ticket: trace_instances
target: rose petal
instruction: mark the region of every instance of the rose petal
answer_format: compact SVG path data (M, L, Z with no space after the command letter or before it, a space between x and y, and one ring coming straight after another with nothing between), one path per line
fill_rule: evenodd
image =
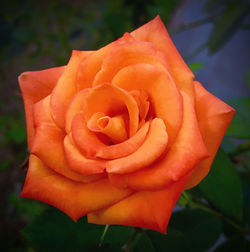
M98 224L111 224L132 226L143 227L155 230L161 232L165 234L168 223L174 206L186 182L187 178L185 175L185 177L169 186L161 190L153 192L151 191L145 191L137 192L115 204L109 207L103 209L99 211L88 214L88 222Z
M65 120L66 120L65 125L66 131L68 134L71 130L71 124L74 117L78 112L82 111L83 107L83 104L85 99L87 95L90 91L90 89L85 89L75 94L72 98L68 106L66 113Z
M211 165L221 142L226 131L235 113L235 110L219 99L211 94L205 89L202 86L199 82L194 82L195 92L195 96L196 110L199 126L205 145L206 145L210 155L208 159L204 160L198 164L185 187L190 188L198 184L208 173Z
M53 126L55 126L55 124L51 116L50 109L50 101L51 95L48 95L48 96L38 102L33 105L33 115L34 127L36 128L43 125L44 124L49 124Z
M161 20L159 15L157 15L156 18L132 32L131 34L136 40L141 41L147 41L151 42L155 45L157 49L165 53L168 62L172 71L174 78L177 82L180 89L185 92L191 97L193 97L193 83L192 83L194 76L193 74L181 57L171 39L164 25Z
M118 71L123 68L129 65L132 65L140 63L146 63L151 64L165 71L168 69L167 62L165 56L162 52L158 51L152 43L146 42L141 42L135 41L137 42L128 43L119 46L112 50L112 51L103 61L101 70L96 74L93 84L93 86L104 83L110 82Z
M156 160L157 160L167 147L168 140L168 136L165 125L162 119L156 118L150 123L150 129L145 141L135 152L128 156L118 159L113 160L106 163L106 169L108 173L113 173L122 174L132 172L146 167L151 164Z
M83 174L83 175L96 174L104 172L105 166L105 161L103 160L88 159L82 155L71 140L69 135L67 135L64 139L64 144L65 156L71 169L76 172Z
M60 67L52 68L40 71L25 72L20 75L18 79L19 83L21 89L24 102L26 118L28 143L29 148L30 150L32 145L34 134L33 116L32 112L33 108L33 104L44 98L50 94L63 72L65 68L64 66Z
M148 113L150 104L148 100L148 96L146 92L143 90L134 90L130 91L130 93L134 98L136 100L138 108L139 108L139 111L140 121L146 120L145 119Z
M123 157L127 156L132 153L133 153L141 146L145 139L148 131L149 129L149 122L148 122L142 126L136 133L136 134L127 140L119 144L107 146L98 150L96 154L96 157L98 157L106 159L114 159Z
M129 121L129 133L130 137L134 135L138 128L139 118L139 110L136 102L132 95L120 88L112 85L107 84L103 84L91 89L91 91L86 98L84 104L84 113L86 120L89 120L94 113L98 112L102 112L109 116L113 116L118 114L122 114L127 110L130 118Z
M76 78L78 71L79 65L82 60L92 53L93 52L85 51L73 51L69 62L63 74L60 78L57 84L52 93L51 98L51 112L54 119L56 123L61 129L65 129L65 116L66 110L71 98L75 94L76 90Z
M85 115L83 111L82 111L78 113L77 113L73 119L72 122L72 137L77 147L80 151L83 154L87 157L92 158L94 158L99 149L103 149L106 145L102 142L100 140L94 132L90 131L87 127L85 119Z
M131 91L135 89L144 90L149 95L150 104L153 108L156 117L163 119L166 126L169 137L169 147L172 144L181 126L183 113L182 99L178 90L176 86L168 76L165 72L154 66L147 64L142 63L126 67L119 71L112 81L112 85L113 84L122 88L126 90Z
M201 136L198 126L196 115L191 98L182 92L184 105L184 111L183 124L177 137L174 143L165 157L147 168L130 174L123 175L109 174L109 176L111 183L119 187L125 188L127 186L136 190L156 190L164 188L167 185L178 180L193 169L195 165L208 156L208 152Z
M124 36L115 41L100 49L92 53L86 60L81 62L78 73L77 80L77 90L81 90L87 87L93 86L92 85L92 83L97 73L101 68L102 63L106 56L116 47L120 45L134 41L134 39L129 33L125 33Z
M87 213L98 210L113 204L128 196L132 193L130 190L120 190L110 185L107 179L103 179L96 182L85 184L75 182L64 177L56 173L44 165L40 159L33 155L30 155L30 162L28 172L23 190L20 196L34 199L42 201L54 206L61 210L71 217L75 221L79 218Z
M49 167L60 174L64 175L64 176L73 180L83 182L85 183L102 178L102 177L106 175L101 175L84 176L71 170L69 167L65 158L63 140L64 142L65 132L58 128L55 124L49 112L49 107L50 101L48 96L34 105L34 113L33 113L35 124L36 122L35 134L33 144L30 152L36 155Z

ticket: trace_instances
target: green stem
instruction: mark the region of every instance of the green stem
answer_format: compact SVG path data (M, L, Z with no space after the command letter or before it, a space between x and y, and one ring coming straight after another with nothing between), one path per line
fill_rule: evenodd
M124 249L125 252L129 252L133 250L133 248L138 240L139 240L139 235L141 235L142 229L140 228L135 228L135 230L131 237L125 246Z
M28 166L29 160L29 156L27 156L19 166L19 168L25 170Z
M194 28L207 23L212 22L215 20L215 16L209 16L211 17L207 17L193 22L187 24L183 24L179 26L178 27L173 29L169 32L171 35L177 33L187 30Z
M101 247L103 243L104 239L110 225L105 225L105 227L100 239L99 243L99 247Z
M191 59L197 55L199 53L205 49L206 49L206 48L208 45L208 41L206 41L193 51L189 54L184 57L184 60L187 61Z
M222 219L230 224L235 228L240 231L244 236L247 232L243 227L236 223L234 221L227 217L221 214L221 213L214 210L203 204L192 201L191 197L184 191L182 193L183 196L187 201L190 206L191 207L195 207L199 209L203 210L217 216L222 218Z

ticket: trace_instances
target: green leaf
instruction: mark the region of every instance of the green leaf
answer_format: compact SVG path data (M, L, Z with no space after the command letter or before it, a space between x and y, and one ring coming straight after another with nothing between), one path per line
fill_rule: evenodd
M214 252L233 252L237 251L242 252L246 252L250 251L250 242L242 237L243 236L236 236L234 237L233 237L229 240L221 244L221 245L216 248Z
M215 11L219 9L225 5L228 0L208 0L204 5L203 7L203 11L206 13L210 13Z
M3 160L0 164L0 171L6 171L10 168L10 164L7 160Z
M215 53L218 50L233 36L239 26L246 15L248 14L249 6L242 2L229 2L224 10L224 11L221 17L216 21L212 31L209 37L208 42L209 49L211 54Z
M178 6L179 2L178 0L167 0L169 1L163 0L154 0L153 3L146 5L147 12L149 13L150 18L152 18L152 19L157 15L159 14L161 17L164 23L167 23L170 19L173 13L174 13L174 9Z
M184 207L187 205L188 205L188 201L183 195L182 193L178 199L177 204Z
M18 127L14 127L14 125L12 128L7 131L7 136L9 139L14 141L19 144L25 142L26 140L26 132L25 128Z
M97 229L94 229L92 225L88 225L85 219L82 219L76 223L75 223L67 216L61 212L53 208L49 208L48 210L44 212L22 231L24 235L33 247L38 251L76 251L82 247L86 244L91 246L91 243L94 239L94 243L98 244L98 238L101 232Z
M236 112L236 113L227 131L226 135L229 136L245 139L249 139L250 137L250 119L249 115L250 107L250 98L238 98L236 99L232 99L228 101L228 104L235 108Z
M206 178L199 184L199 188L204 195L208 200L212 204L223 213L228 216L237 218L239 221L242 217L243 207L243 201L242 190L239 176L233 164L227 155L220 149L217 154L214 161L210 172Z
M191 251L203 251L213 246L219 237L222 229L222 225L221 221L218 217L204 211L196 209L187 209L175 212L172 217L170 221L169 225L175 229L185 234L187 243Z
M140 234L139 237L138 241L136 241L136 244L132 251L135 252L146 252L144 251L151 252L156 252L156 251L153 245L151 240L147 234L145 233L147 232L144 232Z
M191 70L194 74L197 73L197 70L201 69L205 66L201 63L193 63L189 64L190 71Z
M174 252L192 252L196 251L199 252L208 249L213 246L219 237L221 232L222 228L221 220L217 217L209 213L199 210L189 209L185 209L180 211L174 212L172 216L167 230L167 234L165 235L159 233L154 231L148 230L147 234L150 238L154 247L157 252L169 251Z
M48 209L32 221L22 232L25 237L36 251L63 251L67 252L69 251L73 252L78 251L91 251L95 252L100 251L122 251L122 246L126 243L133 232L133 228L128 227L112 226L108 229L101 247L98 246L101 236L105 227L104 225L89 224L85 217L79 219L76 223L63 213L55 208L49 206Z
M9 194L9 197L11 202L18 214L20 214L26 219L34 218L43 212L45 208L40 202L24 198L20 198L17 192L14 191Z
M116 251L120 251L119 249L121 249L127 242L133 234L134 232L134 228L130 227L122 226L110 226L104 238L104 245L118 249Z

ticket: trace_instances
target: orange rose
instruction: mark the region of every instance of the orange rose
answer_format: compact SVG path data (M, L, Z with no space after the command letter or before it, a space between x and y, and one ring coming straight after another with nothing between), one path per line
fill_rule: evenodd
M28 172L21 196L36 199L55 206L67 214L75 221L82 216L88 214L88 222L100 224L117 224L144 227L165 233L172 210L182 190L197 185L207 174L223 136L235 112L232 108L205 90L199 82L193 80L194 76L175 48L159 16L131 33L125 33L122 38L96 51L74 51L67 66L38 71L22 73L19 79L25 106L28 136L28 144L31 153Z

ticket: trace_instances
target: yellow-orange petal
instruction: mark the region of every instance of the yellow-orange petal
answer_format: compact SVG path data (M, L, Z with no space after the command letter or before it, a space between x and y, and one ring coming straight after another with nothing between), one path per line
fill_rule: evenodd
M83 111L77 113L74 117L72 121L72 137L77 147L86 157L91 158L95 157L96 154L98 150L105 147L106 145L102 142L100 140L94 132L90 131L87 127L87 125L85 119L85 115Z
M167 62L164 53L158 51L152 43L140 41L136 41L131 43L127 43L116 47L104 60L102 64L101 70L97 73L93 82L93 86L100 84L110 82L118 71L127 66L136 64L141 63L145 63L153 65L165 71L168 69Z
M85 176L70 169L66 160L64 151L64 147L63 143L65 134L62 130L55 126L47 124L37 127L32 148L31 153L39 157L46 165L59 174L64 176L69 179L80 182L87 183L93 180L97 180L101 178L105 177L105 175L93 175Z
M156 191L141 191L137 192L115 204L111 206L96 212L91 212L88 216L88 222L98 224L108 224L125 225L132 226L143 227L155 230L161 232L165 234L168 223L174 206L186 182L187 177L185 177L162 190Z
M49 102L50 95L42 100L34 104L34 108L33 115L35 124L36 122L35 134L33 144L30 152L36 155L49 167L60 174L64 175L64 176L73 180L82 182L87 183L91 181L96 180L101 178L106 175L98 175L83 176L82 174L72 171L69 167L65 157L63 141L66 133L56 126L49 112L49 108L50 100Z
M64 66L60 67L52 68L46 70L26 72L22 73L18 78L19 84L21 89L24 102L27 128L28 146L30 150L32 145L34 135L33 114L32 109L33 111L33 104L39 101L49 95L52 91L58 80L62 74L65 68Z
M195 92L195 106L198 120L199 128L201 132L204 142L207 148L210 155L208 159L204 160L199 164L198 164L190 178L185 188L190 188L198 184L208 173L211 165L221 142L226 131L236 111L231 107L210 93L198 82L194 82Z
M90 119L92 115L97 112L101 112L109 116L113 116L119 114L123 114L127 109L129 116L129 135L130 137L134 135L138 128L139 118L139 110L136 102L132 95L120 88L116 86L107 84L103 84L95 87L91 89L91 91L86 98L84 104L84 113L86 121Z
M185 92L192 98L194 94L193 85L193 81L194 75L188 67L178 52L169 35L164 25L161 20L159 14L153 20L140 27L132 32L131 34L136 40L141 41L147 41L151 42L155 45L157 49L165 53L168 62L172 71L174 78L177 82L180 89Z
M112 79L112 84L126 90L131 91L135 89L144 90L148 94L149 100L155 114L155 117L162 118L166 126L169 137L169 147L173 143L175 138L178 133L181 126L183 113L183 109L182 98L174 82L169 77L167 73L156 67L149 64L140 63L140 64L132 65L124 68L118 72L116 76Z
M102 63L105 58L113 49L122 44L129 43L133 41L134 41L134 39L129 33L125 33L122 37L117 40L98 50L92 53L86 60L81 62L79 66L79 69L76 82L77 88L78 91L88 87L92 86L93 81L97 73L101 68Z
M51 95L48 95L48 96L38 102L33 105L33 115L34 127L36 128L43 125L44 124L50 124L55 125L55 124L51 116L50 109L50 101Z
M133 153L141 146L145 139L149 129L149 122L146 122L136 133L136 134L127 140L119 144L107 146L98 150L96 154L96 158L97 157L105 159L114 159L123 157L127 156L132 153Z
M65 125L65 129L68 134L71 130L71 124L73 119L75 115L83 109L83 106L84 100L89 92L90 92L90 89L87 88L75 94L72 98L69 104L67 109L66 114L65 121L66 119Z
M78 71L79 65L82 60L92 53L93 52L85 51L73 51L70 59L69 62L66 67L64 72L58 81L58 82L53 91L51 97L51 111L53 118L58 126L62 129L66 128L65 127L65 115L67 108L68 105L72 97L76 92L76 78Z
M106 170L108 173L123 174L133 172L141 169L146 167L151 164L159 158L162 153L166 150L168 140L168 136L165 125L162 119L156 118L150 123L150 129L145 141L135 152L128 156L121 158L109 161L106 164Z
M109 183L107 179L103 179L92 183L84 184L73 181L56 173L43 164L42 160L31 154L30 159L29 166L25 184L20 196L39 200L54 206L67 214L75 221L79 218L87 213L101 209L110 205L112 205L133 193L129 190L121 190L114 187Z
M68 163L71 169L76 172L80 173L84 175L94 174L103 173L105 168L105 161L103 160L89 159L84 156L76 147L73 142L73 141L69 135L67 135L64 139L64 144L65 156Z
M193 169L202 160L208 157L208 152L201 136L199 129L195 111L193 105L193 103L190 97L184 93L182 93L183 97L184 107L183 123L179 133L174 143L166 154L165 157L154 163L149 167L133 173L121 175L115 174L109 174L109 178L112 184L124 188L128 187L137 190L156 190L164 188L167 185L178 180Z

